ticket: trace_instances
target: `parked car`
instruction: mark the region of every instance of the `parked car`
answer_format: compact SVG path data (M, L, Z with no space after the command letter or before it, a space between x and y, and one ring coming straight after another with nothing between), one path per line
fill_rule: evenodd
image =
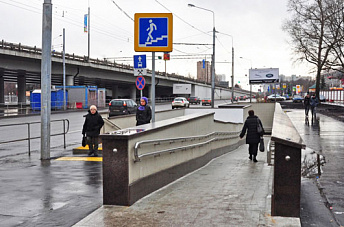
M188 100L190 104L200 104L201 102L200 98L198 97L189 97Z
M202 106L207 105L211 105L211 98L203 98L202 101Z
M114 99L109 102L109 117L113 116L122 115L132 114L136 114L137 106L137 105L134 100L130 99Z
M235 95L233 101L238 101L238 97L236 96ZM229 99L232 100L232 99L233 98Z
M282 96L286 98L286 100L290 100L292 98L288 95L290 94L285 94Z
M298 95L294 95L293 99L293 103L299 103L303 102L304 98L302 96Z
M274 101L285 101L286 99L286 98L277 94L273 94L268 96L267 97L267 101L271 102Z
M239 100L246 100L247 98L247 96L245 95L243 95L239 97Z
M172 102L172 109L176 108L181 107L189 108L190 104L188 100L186 98L182 97L176 97Z

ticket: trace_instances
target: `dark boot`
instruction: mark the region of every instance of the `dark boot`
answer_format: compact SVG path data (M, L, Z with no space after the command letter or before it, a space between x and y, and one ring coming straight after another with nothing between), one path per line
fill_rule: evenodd
M96 150L94 153L94 157L98 157L98 154Z
M253 162L258 162L256 158L256 156L253 157Z
M88 156L91 156L94 152L95 151L91 150L88 152Z
M252 159L252 155L250 153L249 158L251 161Z

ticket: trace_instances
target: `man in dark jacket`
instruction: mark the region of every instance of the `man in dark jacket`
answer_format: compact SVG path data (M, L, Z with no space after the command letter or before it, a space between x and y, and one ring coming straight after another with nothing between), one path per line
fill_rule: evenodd
M89 151L88 155L91 156L94 152L94 156L97 157L98 155L98 140L100 132L100 130L104 124L104 122L102 118L98 113L97 111L97 107L95 105L91 105L87 115L85 116L85 120L82 131L82 134L87 136L87 144L89 147Z
M246 140L246 144L249 144L249 159L255 161L253 162L257 162L256 156L257 156L258 145L260 141L260 138L264 133L263 125L258 117L254 115L254 111L252 110L248 110L249 115L244 124L242 131L239 138L243 138L247 130ZM262 134L258 133L257 128L258 124L260 124L263 130Z
M140 105L137 109L136 115L136 119L137 123L136 124L137 126L145 124L150 123L151 117L152 119L152 114L150 106L148 104L148 100L146 97L142 97L140 100Z
M316 107L318 106L319 102L318 97L317 99L316 94L313 94L310 99L310 105L312 117L312 122L313 120L313 116L316 120Z

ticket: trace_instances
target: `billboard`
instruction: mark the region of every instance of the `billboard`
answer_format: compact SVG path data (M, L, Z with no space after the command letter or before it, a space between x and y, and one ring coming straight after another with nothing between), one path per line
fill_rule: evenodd
M260 69L249 69L249 80L250 84L271 83L274 83L279 82L279 69L277 68L262 68Z
M173 84L173 94L191 94L191 84Z

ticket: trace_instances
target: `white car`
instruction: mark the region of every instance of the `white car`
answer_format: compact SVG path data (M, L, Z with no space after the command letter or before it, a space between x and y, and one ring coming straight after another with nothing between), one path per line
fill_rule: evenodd
M176 97L172 102L172 109L180 107L189 108L190 104L188 100L186 98L182 97Z
M267 101L271 101L269 102L274 101L285 101L286 99L286 98L277 94L271 94L273 95L269 95L267 98Z

